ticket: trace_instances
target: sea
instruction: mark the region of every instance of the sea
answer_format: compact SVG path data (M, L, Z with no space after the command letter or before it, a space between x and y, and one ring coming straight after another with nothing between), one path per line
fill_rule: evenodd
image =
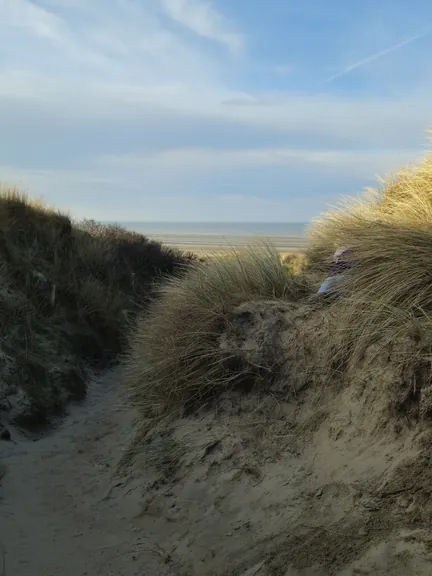
M229 222L190 222L121 222L120 224L130 230L138 232L150 238L168 245L195 252L207 253L226 249L230 247L244 247L260 239L272 242L281 253L288 252L301 252L305 249L307 223L277 223Z

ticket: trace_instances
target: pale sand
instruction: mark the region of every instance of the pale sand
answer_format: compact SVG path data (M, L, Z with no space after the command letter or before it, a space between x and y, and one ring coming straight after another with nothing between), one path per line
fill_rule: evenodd
M301 253L305 250L307 241L306 237L293 235L287 236L273 236L262 238L250 235L246 236L221 236L214 234L203 235L193 234L187 235L169 234L163 235L151 235L150 238L161 242L167 246L179 248L185 251L189 251L204 254L208 254L226 251L232 247L239 248L248 246L258 241L262 240L272 243L280 253Z
M295 404L246 395L221 402L221 409L178 420L142 448L137 463L122 475L116 475L116 464L128 445L135 413L124 408L123 388L116 374L92 385L85 406L74 409L63 425L52 434L36 442L13 433L14 443L2 443L1 458L6 467L0 493L0 548L5 554L5 576L349 576L362 575L389 576L404 575L429 576L432 572L431 535L422 522L415 528L408 520L409 507L415 505L415 492L405 482L406 492L383 498L381 485L387 485L400 464L411 456L409 437L368 436L358 424L358 399L345 395L332 404L332 417L317 421L306 436L295 431L297 408ZM168 474L154 468L155 454L173 470Z

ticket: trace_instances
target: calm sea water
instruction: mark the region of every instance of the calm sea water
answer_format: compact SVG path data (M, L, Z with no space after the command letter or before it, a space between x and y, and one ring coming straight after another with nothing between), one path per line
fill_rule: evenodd
M302 223L208 223L138 222L122 222L121 224L128 229L138 232L152 239L160 241L165 244L196 252L211 252L233 246L241 247L249 244L258 238L270 239L280 252L298 252L304 249L306 241L305 235L307 224Z
M280 236L304 236L307 223L226 223L222 222L218 223L207 223L165 222L122 222L121 224L127 228L149 236L154 235L160 236L167 235L199 235L203 236L207 235L220 236L259 236L263 237Z

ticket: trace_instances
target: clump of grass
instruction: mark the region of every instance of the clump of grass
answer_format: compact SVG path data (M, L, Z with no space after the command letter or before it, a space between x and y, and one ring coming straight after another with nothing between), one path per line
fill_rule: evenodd
M219 339L230 321L232 311L242 303L257 300L297 300L308 293L309 288L304 278L295 275L286 270L276 249L268 244L256 244L244 250L233 250L221 258L213 258L203 265L195 265L183 278L173 277L161 288L159 296L139 322L131 343L131 350L127 361L126 376L136 402L146 416L157 416L179 407L200 403L216 392L241 383L246 374L241 365L234 369L227 354L221 350Z
M286 253L281 255L281 259L282 263L291 274L300 275L304 273L306 267L307 261L305 254L301 253Z
M16 418L27 424L43 423L52 414L62 409L69 399L84 397L89 368L106 366L125 347L127 330L136 313L145 306L154 293L154 283L180 270L194 257L174 250L169 250L139 234L127 231L118 226L106 226L90 221L75 224L68 216L29 198L15 189L5 189L0 196L0 309L2 320L0 328L0 354L7 368L0 383L0 401L20 391Z
M432 270L431 261L432 237L432 159L426 158L418 167L403 171L382 188L369 193L365 198L352 202L345 202L340 209L325 215L312 230L309 257L317 265L323 264L337 246L354 246L355 267L347 274L346 297L334 303L327 311L331 321L331 339L322 345L328 347L328 366L354 374L366 363L373 364L380 355L390 353L391 363L397 364L406 381L406 388L428 386L430 378L432 343L431 321L432 313Z
M326 265L336 248L356 244L356 237L362 242L372 226L378 233L378 237L375 241L383 241L387 228L415 229L424 229L432 224L432 157L427 157L420 161L418 165L403 169L395 175L389 177L387 181L381 181L381 187L367 190L366 194L355 199L346 198L337 209L324 214L314 224L310 229L308 250L307 255L311 266ZM379 225L383 226L379 232Z

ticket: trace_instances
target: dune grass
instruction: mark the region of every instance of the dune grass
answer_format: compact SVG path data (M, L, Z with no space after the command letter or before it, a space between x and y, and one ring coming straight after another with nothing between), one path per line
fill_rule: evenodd
M328 348L328 365L353 375L367 363L372 366L382 354L393 364L397 364L406 381L407 388L418 389L428 386L431 380L432 318L432 158L426 158L415 167L402 171L381 188L370 192L364 199L345 203L339 209L325 215L312 230L308 257L317 266L326 266L326 255L339 246L354 246L356 266L348 275L346 297L334 303L327 311L331 321L331 337L325 344Z
M229 354L220 348L220 337L230 321L231 311L242 303L257 300L297 300L308 293L309 287L305 279L288 271L281 261L278 251L269 244L256 244L243 250L227 252L226 257L210 259L205 265L195 266L182 278L173 277L162 287L158 298L141 318L131 342L131 349L127 362L126 376L133 393L134 401L146 416L156 416L178 407L200 403L216 392L237 385L243 381L247 373L246 367L237 365L234 370Z
M281 259L282 263L290 273L292 273L298 276L302 274L306 270L307 262L305 254L301 253L281 253Z
M83 398L85 393L88 367L105 367L124 347L131 317L147 303L153 292L154 283L184 266L189 259L177 251L165 249L142 236L114 226L106 227L93 222L73 223L69 217L28 198L13 189L3 191L0 197L0 310L2 321L0 325L0 365L2 369L0 384L0 405L7 408L12 406L18 421L31 425L42 423L52 414L63 408L70 398Z
M320 324L326 326L320 341L316 334L309 339L318 347L330 379L332 373L354 376L361 368L382 358L398 367L409 390L428 387L431 382L432 337L432 159L426 158L418 166L405 169L359 200L347 200L337 209L324 215L311 227L307 255L282 258L272 245L258 243L241 250L233 249L200 262L115 226L105 227L93 222L73 223L67 216L33 203L13 190L0 197L0 305L3 321L0 327L0 360L5 376L1 388L7 396L10 387L23 390L31 407L30 413L39 420L63 406L68 399L84 395L86 367L106 364L124 349L131 318L137 317L126 354L126 376L134 401L145 416L158 417L178 408L198 405L222 390L241 385L256 373L221 345L221 335L232 330L233 312L246 302L304 302L327 274L335 248L342 246L353 247L356 266L348 273L343 297L319 307Z
M372 387L381 384L373 381L378 365L383 375L387 365L390 375L386 382L393 383L392 398L413 399L419 415L432 410L419 399L432 397L432 226L432 158L426 158L416 166L402 170L377 189L370 190L361 198L344 201L339 208L325 214L310 228L308 250L304 256L289 255L282 259L275 249L261 245L208 260L204 266L192 268L184 278L172 278L161 290L160 297L139 320L127 362L127 376L135 402L146 417L157 417L181 406L199 405L216 393L241 384L247 378L254 378L254 371L222 348L223 336L236 330L232 325L232 311L248 301L285 300L306 304L303 320L298 307L286 308L295 315L293 335L299 339L300 332L305 354L287 354L292 370L304 370L311 382L342 385L367 374ZM345 289L339 298L329 300L309 297L327 275L335 249L343 246L353 248L354 269L346 273ZM290 378L290 372L281 368L281 375ZM296 367L291 363L296 360L305 365Z
M302 300L310 295L310 289L327 274L335 249L341 246L354 247L355 268L348 273L344 296L317 308L327 329L320 334L310 334L310 342L319 347L321 359L315 370L328 372L319 380L344 382L343 375L353 379L368 365L373 368L375 362L389 362L406 388L408 397L412 390L425 389L431 383L432 329L432 159L426 158L418 166L403 170L378 189L371 190L360 199L346 201L337 209L324 215L310 230L309 248L305 257L290 256L282 261L276 251L266 246L233 253L228 257L210 259L204 267L193 269L184 279L172 279L162 290L161 297L140 321L128 362L128 377L135 399L146 415L162 414L171 408L203 400L216 392L239 384L248 373L247 367L232 363L221 350L220 335L229 330L230 312L241 303L256 300ZM312 330L317 323L311 322Z

